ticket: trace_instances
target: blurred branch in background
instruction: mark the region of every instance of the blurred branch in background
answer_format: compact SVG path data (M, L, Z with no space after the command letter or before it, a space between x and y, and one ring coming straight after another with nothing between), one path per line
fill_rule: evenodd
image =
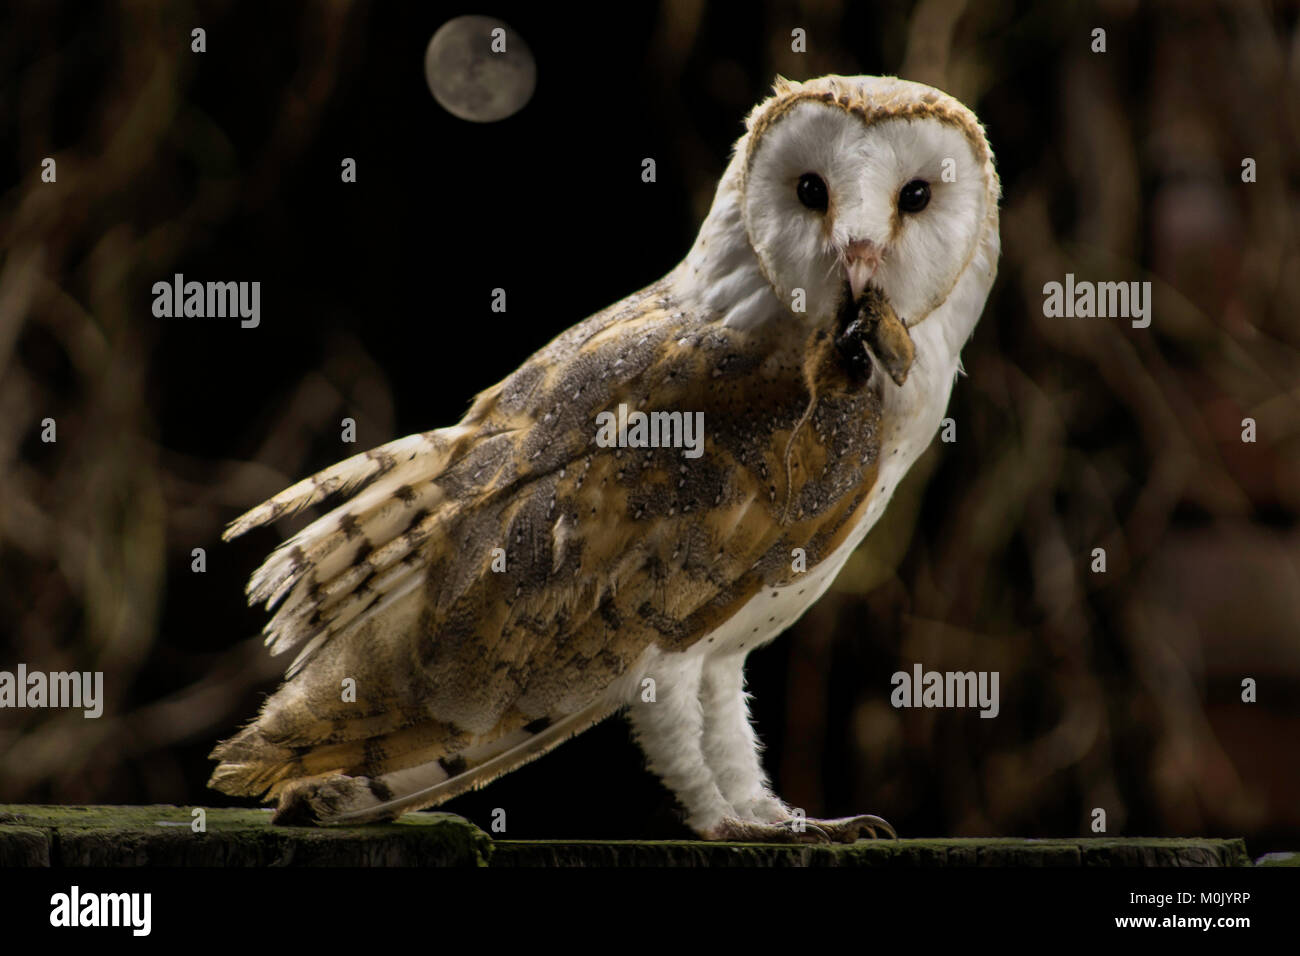
M137 775L146 799L177 799L184 776L168 755L169 746L201 732L215 736L279 666L244 642L223 653L197 655L169 675L176 689L155 702L140 704L140 674L159 652L159 614L166 587L165 569L188 565L186 541L213 540L235 510L282 486L304 466L309 436L342 406L358 407L341 389L371 396L362 406L392 419L385 385L358 384L357 362L335 358L301 385L255 463L192 460L156 445L155 410L146 401L151 363L168 361L130 294L141 282L176 269L212 227L273 191L279 173L310 140L314 120L333 86L349 6L334 3L303 22L301 64L285 89L263 152L244 178L238 175L220 130L187 100L195 62L175 39L189 34L182 7L121 2L106 10L72 9L87 20L67 30L68 7L32 3L15 10L4 53L8 86L4 126L17 129L22 182L4 196L0 217L4 256L0 279L0 614L6 640L4 667L21 660L40 670L93 670L108 673L104 717L93 721L59 711L7 711L0 727L0 791L7 797L75 802L102 799ZM70 87L85 126L75 142L61 146ZM46 417L56 422L57 443L43 444L38 437ZM41 158L55 159L56 183L41 182ZM339 343L335 356L346 355L353 343Z

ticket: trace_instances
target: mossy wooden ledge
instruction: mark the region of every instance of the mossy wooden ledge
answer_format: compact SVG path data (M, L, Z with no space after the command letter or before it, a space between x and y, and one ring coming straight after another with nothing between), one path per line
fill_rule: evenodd
M169 806L68 806L0 805L0 866L390 866L486 866L493 845L489 836L462 817L445 813L409 814L396 823L347 828L287 827L270 825L270 810L204 808L206 832L197 833L192 830L192 808Z
M192 831L192 808L168 806L58 806L0 805L0 866L456 866L535 867L858 867L1091 866L1215 867L1252 865L1241 839L1096 838L1092 839L916 839L864 841L849 845L795 845L650 841L496 841L459 815L434 812L408 814L393 824L331 828L271 826L269 810L205 808L206 832Z
M789 845L733 843L604 841L496 841L491 862L492 867L619 866L796 867L968 867L991 866L1038 867L1220 867L1252 865L1242 839L1113 838L1065 840L1027 839L901 839L863 840L847 845Z

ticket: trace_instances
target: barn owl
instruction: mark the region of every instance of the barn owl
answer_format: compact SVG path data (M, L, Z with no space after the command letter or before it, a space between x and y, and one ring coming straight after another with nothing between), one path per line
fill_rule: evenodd
M688 825L704 839L846 841L893 830L875 815L816 821L789 807L772 791L749 715L742 668L748 652L774 639L816 601L883 512L901 479L938 430L959 366L959 351L974 329L997 269L999 181L982 127L970 110L937 89L894 78L829 76L802 83L778 78L772 95L751 111L694 245L681 263L659 281L568 329L476 399L460 424L394 440L301 481L232 522L227 539L329 498L337 505L279 546L250 579L249 600L276 609L265 630L271 653L297 651L284 681L253 723L215 748L212 787L277 800L276 822L334 824L389 819L483 785L624 708L650 767L679 798Z

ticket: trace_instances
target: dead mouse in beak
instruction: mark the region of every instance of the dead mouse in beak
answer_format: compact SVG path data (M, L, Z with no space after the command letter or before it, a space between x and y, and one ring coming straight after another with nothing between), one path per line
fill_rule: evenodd
M904 384L915 356L915 349L907 329L881 291L869 285L855 302L848 297L839 314L839 330L836 337L836 346L851 375L864 383L870 378L872 365L868 349L899 387Z

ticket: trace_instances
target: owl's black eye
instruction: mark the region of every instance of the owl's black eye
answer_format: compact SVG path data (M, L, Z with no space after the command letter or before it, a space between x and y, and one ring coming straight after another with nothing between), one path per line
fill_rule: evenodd
M916 179L909 182L901 189L898 199L898 207L900 211L907 213L915 213L921 211L927 206L930 199L930 188L929 183L923 180Z
M824 181L817 175L813 173L805 173L800 177L797 187L797 196L801 203L811 209L823 211L827 209L828 203L828 193Z

